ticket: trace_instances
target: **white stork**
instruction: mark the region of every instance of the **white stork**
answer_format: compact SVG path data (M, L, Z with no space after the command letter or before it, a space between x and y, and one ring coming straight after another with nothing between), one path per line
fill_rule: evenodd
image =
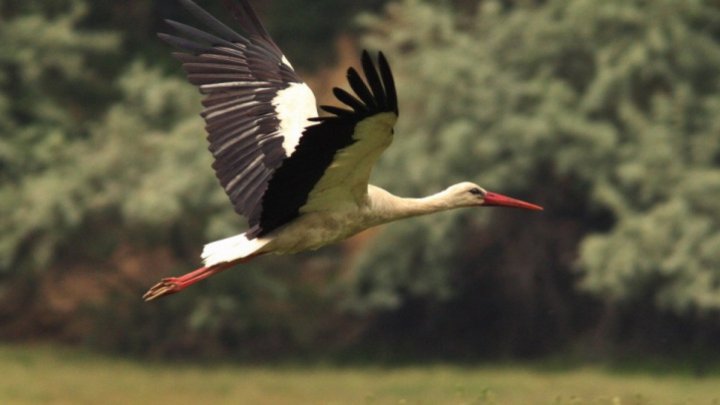
M183 51L173 55L181 61L190 82L198 87L204 96L202 116L205 122L216 175L238 214L246 216L250 227L245 233L207 244L202 253L204 266L183 276L166 278L151 288L143 297L147 301L178 292L199 281L235 265L266 253L287 254L316 249L347 238L365 229L399 219L462 207L501 206L543 210L539 206L487 191L474 183L464 182L425 198L401 198L368 183L373 165L392 140L398 112L398 103L392 74L385 57L379 53L376 67L366 50L362 55L362 68L365 79L353 68L348 69L347 78L355 96L339 88L334 88L334 96L350 108L320 106L331 115L319 117L313 93L298 75L264 28L247 0L224 1L246 35L237 33L190 0L180 0L184 7L209 30L205 31L174 21L166 22L176 30L177 35L159 34L160 38Z

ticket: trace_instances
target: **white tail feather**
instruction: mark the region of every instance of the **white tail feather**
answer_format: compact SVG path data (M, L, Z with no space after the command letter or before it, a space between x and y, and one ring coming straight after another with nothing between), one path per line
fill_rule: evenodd
M229 262L247 257L257 252L269 242L269 239L258 238L248 240L244 233L224 239L206 244L201 255L204 264L208 267L223 263Z

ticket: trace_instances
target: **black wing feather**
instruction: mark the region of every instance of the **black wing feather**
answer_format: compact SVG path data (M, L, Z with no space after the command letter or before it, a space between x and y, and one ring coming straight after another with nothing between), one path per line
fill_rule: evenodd
M347 78L350 85L353 90L362 101L368 109L373 109L377 107L375 99L373 95L358 73L354 68L349 68L347 74Z
M181 62L190 82L200 88L201 93L206 95L203 101L204 109L201 115L205 120L208 134L209 148L215 159L213 165L216 175L238 213L250 217L262 209L259 203L262 195L250 198L254 193L263 192L273 172L282 162L286 156L282 144L283 137L279 132L279 122L272 101L278 93L292 84L302 82L291 68L283 62L283 55L271 39L247 1L226 2L239 23L245 35L236 32L190 0L180 0L181 4L199 21L207 28L209 32L178 22L168 20L176 35L161 33L159 37L184 52L173 53Z
M380 69L382 80L368 71L377 72L368 54L368 60L363 69L370 87L362 79L351 85L362 99L362 94L372 94L372 102L364 103L343 90L337 89L335 93L339 100L353 108L353 111L323 105L322 109L336 115L312 119L318 123L307 127L293 154L284 160L282 164L273 174L264 193L261 213L247 235L253 237L265 235L295 219L299 214L300 210L306 203L313 188L331 165L338 152L350 146L356 141L353 137L356 125L363 120L374 115L389 112L398 113L397 98L391 72L388 65ZM380 82L393 84L383 87Z
M393 76L388 62L383 53L379 51L378 59L378 63L383 84L385 97L387 102L386 106L391 109L397 114L399 113L398 108L398 103L396 89Z
M216 45L220 45L221 44L232 47L236 45L229 41L212 34L206 32L201 30L182 23L167 19L166 18L165 22L172 27L176 31L189 37L209 43L212 43Z
M336 87L333 89L333 93L338 100L349 106L356 112L362 112L369 111L368 107L362 102L346 91L340 88Z
M232 14L248 32L252 36L260 38L264 41L266 45L272 48L276 53L276 55L282 57L282 53L281 51L274 42L253 9L247 1L242 1L238 4L229 0L224 0L224 5L230 10Z
M249 42L243 37L220 21L206 11L190 0L179 0L183 7L187 10L197 19L204 24L207 28L211 30L221 37L237 43L245 43Z
M385 92L380 79L378 75L377 71L368 52L365 50L362 54L362 61L363 71L372 90L372 94L381 102L386 101L384 97L380 97L385 94ZM387 108L387 105L381 105L380 108Z

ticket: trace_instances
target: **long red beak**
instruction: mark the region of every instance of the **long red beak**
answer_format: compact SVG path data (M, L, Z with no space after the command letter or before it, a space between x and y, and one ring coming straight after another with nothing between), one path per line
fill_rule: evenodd
M537 205L516 199L499 194L490 192L487 192L484 197L484 201L483 206L499 206L517 208L540 211L544 210L542 207Z

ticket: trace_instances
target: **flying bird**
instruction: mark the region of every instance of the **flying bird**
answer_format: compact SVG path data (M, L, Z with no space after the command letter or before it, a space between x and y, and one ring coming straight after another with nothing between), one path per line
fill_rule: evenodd
M197 86L204 97L202 111L215 173L237 213L248 218L249 229L244 233L205 245L202 255L204 266L180 277L165 278L147 291L143 298L147 301L178 292L203 279L264 254L289 254L315 249L347 238L365 229L400 219L463 207L503 206L542 211L540 206L488 191L473 183L463 182L424 198L401 198L368 183L374 164L392 141L399 112L395 84L387 58L379 52L376 63L366 50L361 56L362 76L354 67L347 70L347 80L354 94L339 88L333 88L334 95L345 107L320 106L329 115L319 116L314 95L272 39L247 0L223 0L242 30L242 34L236 32L190 0L178 0L207 30L168 20L176 35L161 33L158 37L180 50L173 54L182 64L190 83Z

